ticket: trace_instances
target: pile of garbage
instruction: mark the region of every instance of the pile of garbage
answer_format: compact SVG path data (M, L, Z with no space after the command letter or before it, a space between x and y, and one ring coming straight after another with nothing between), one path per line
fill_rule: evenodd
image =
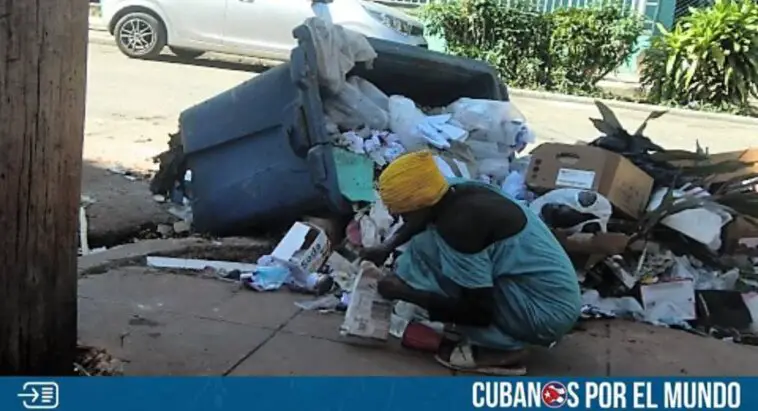
M444 327L430 322L423 309L404 303L394 304L381 298L376 291L377 269L358 261L359 250L381 244L403 224L402 219L389 214L375 190L375 179L390 162L407 151L431 150L443 175L478 180L496 186L505 194L529 207L547 223L573 260L584 291L584 318L624 317L746 342L758 328L758 294L751 292L758 284L753 278L754 256L758 258L758 226L749 213L757 214L752 163L742 157L757 154L758 150L709 156L699 146L695 152L663 149L643 135L647 122L664 114L656 111L632 135L625 130L610 109L598 102L603 119L591 119L604 136L588 144L542 144L525 156L525 147L536 140L524 117L511 102L462 97L442 107L422 107L403 95L389 95L366 79L349 74L357 62L370 65L376 54L365 38L315 19L307 21L315 35L325 122L340 175L340 192L354 206L351 221L297 221L272 251L254 264L199 262L197 269L216 264L219 277L262 293L285 288L318 296L297 305L305 310L346 311L342 335L363 342L386 341L390 334L419 349ZM191 203L191 170L187 170L176 134L169 150L157 158L162 167L150 188L189 207ZM154 262L156 266L171 267L171 261Z
M76 360L74 364L75 375L82 376L119 376L123 375L123 366L122 362L111 355L101 348L84 345L77 345Z

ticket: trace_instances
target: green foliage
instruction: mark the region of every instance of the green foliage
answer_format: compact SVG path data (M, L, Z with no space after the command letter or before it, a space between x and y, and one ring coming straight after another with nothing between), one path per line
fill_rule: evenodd
M422 14L432 35L442 35L445 39L450 53L483 60L493 65L510 86L553 90L590 92L595 90L597 82L624 62L634 51L634 43L642 31L642 19L615 5L601 5L592 7L559 9L549 13L542 13L535 8L536 2L524 1L509 2L507 6L497 0L462 0L443 3L435 3L426 7Z
M644 58L641 79L642 83L648 90L648 97L651 102L690 105L711 106L725 111L733 107L742 112L749 110L749 97L758 95L758 5L752 0L716 0L712 7L701 9L691 9L691 14L680 21L671 32L659 27L661 34L654 39Z

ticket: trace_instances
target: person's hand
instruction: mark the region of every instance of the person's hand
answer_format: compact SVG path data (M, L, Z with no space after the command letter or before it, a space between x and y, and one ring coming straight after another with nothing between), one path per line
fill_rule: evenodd
M388 259L391 252L386 247L380 246L375 247L370 247L362 249L359 254L362 259L369 261L380 267L384 264L384 262Z

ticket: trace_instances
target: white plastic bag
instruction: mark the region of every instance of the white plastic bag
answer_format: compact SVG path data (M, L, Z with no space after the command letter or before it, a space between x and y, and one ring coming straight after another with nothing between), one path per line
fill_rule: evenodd
M510 164L508 158L486 158L478 161L478 171L482 174L489 175L492 179L494 184L500 185L509 174Z
M589 192L595 195L595 201L587 206L582 205L579 198L580 194L587 191L573 188L564 188L551 191L533 201L530 206L531 210L541 217L543 207L549 204L557 204L567 206L579 212L591 214L597 218L588 220L568 229L569 232L574 233L581 232L585 225L592 223L599 223L602 232L607 232L607 225L612 213L612 205L605 197L595 192Z
M389 114L361 92L359 88L352 84L346 83L340 92L333 97L326 98L324 102L324 110L327 117L333 122L344 129L356 129L364 126L374 129L382 130L387 128L389 124Z
M369 81L357 76L352 76L348 79L348 83L358 88L366 97L383 110L388 111L389 109L389 97L381 90Z
M527 191L525 174L519 171L510 171L510 172L501 185L501 190L510 197L517 200L526 200Z
M379 245L389 236L394 219L379 197L378 193L375 193L377 200L371 207L368 213L359 217L359 221L361 233L361 243L364 248L374 247Z
M418 109L413 101L403 96L394 95L389 98L389 120L390 128L399 138L402 145L409 151L416 151L426 148L428 144L440 149L450 148L449 139L464 140L467 136L467 132L447 123L451 116L426 116L422 111Z
M513 103L507 101L461 98L448 106L447 111L453 115L453 119L460 123L470 134L471 139L500 143L519 151L526 145L535 141L535 135L528 126L522 113L517 109Z

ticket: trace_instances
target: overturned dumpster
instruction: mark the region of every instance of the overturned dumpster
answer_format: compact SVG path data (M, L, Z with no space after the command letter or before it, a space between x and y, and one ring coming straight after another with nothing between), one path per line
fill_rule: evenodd
M306 213L328 210L333 213L349 214L353 208L341 191L354 176L356 165L333 145L342 132L367 128L377 134L392 130L393 117L404 116L402 106L396 109L389 108L389 95L403 96L420 107L443 107L462 97L507 101L507 93L492 68L483 63L429 51L425 49L363 37L312 18L293 32L299 44L292 52L291 60L215 97L184 111L180 118L181 139L187 168L191 171L193 224L197 231L225 234L245 228L292 220ZM404 122L404 118L395 118L394 123Z

